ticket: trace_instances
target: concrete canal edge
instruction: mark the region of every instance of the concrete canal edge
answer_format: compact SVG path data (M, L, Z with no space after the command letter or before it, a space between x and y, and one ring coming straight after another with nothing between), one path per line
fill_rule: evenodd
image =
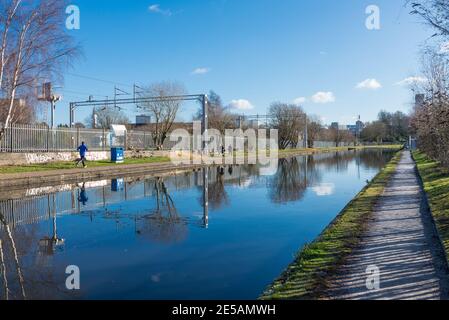
M329 277L352 251L357 246L364 231L368 220L378 200L394 173L403 152L399 151L393 158L376 176L337 216L313 242L304 246L299 252L294 262L288 266L281 276L270 285L261 296L261 300L312 299L320 299L327 289Z
M36 172L5 174L0 175L0 187L39 187L65 183L74 183L82 181L84 182L112 178L121 178L142 175L156 175L169 172L173 173L191 170L199 169L203 167L202 165L174 165L170 163L151 163L147 164L119 165L115 166L97 167L82 169L48 170L50 171Z

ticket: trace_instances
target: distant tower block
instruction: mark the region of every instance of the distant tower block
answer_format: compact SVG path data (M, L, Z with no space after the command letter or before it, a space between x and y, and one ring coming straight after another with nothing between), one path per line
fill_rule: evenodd
M416 94L415 97L415 107L418 107L424 104L425 99L425 95L423 94Z

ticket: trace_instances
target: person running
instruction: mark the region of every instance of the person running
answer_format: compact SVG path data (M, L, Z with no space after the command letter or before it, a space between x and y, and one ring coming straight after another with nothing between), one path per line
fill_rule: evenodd
M76 149L78 150L80 155L80 159L78 161L76 165L78 167L80 163L82 163L84 168L88 167L87 166L85 162L87 161L86 158L86 152L88 151L88 147L86 146L84 140L79 147Z

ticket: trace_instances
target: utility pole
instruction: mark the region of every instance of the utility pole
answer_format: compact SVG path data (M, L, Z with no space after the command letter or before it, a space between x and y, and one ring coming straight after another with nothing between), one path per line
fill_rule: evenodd
M130 95L129 93L123 90L122 90L116 86L114 86L114 108L117 108L117 97L121 96L125 96ZM135 100L135 97L134 98Z

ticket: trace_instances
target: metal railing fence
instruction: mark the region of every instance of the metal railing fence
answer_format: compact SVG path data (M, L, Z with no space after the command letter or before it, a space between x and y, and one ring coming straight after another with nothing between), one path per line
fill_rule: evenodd
M127 131L126 135L121 137L114 136L112 131L103 129L71 128L56 128L52 129L44 125L14 124L6 128L0 143L0 152L9 153L42 152L60 152L75 151L82 141L86 143L91 151L106 151L115 146L121 146L127 149L152 150L156 149L153 139L152 133L147 131ZM164 145L164 149L170 149L172 144L168 138Z

